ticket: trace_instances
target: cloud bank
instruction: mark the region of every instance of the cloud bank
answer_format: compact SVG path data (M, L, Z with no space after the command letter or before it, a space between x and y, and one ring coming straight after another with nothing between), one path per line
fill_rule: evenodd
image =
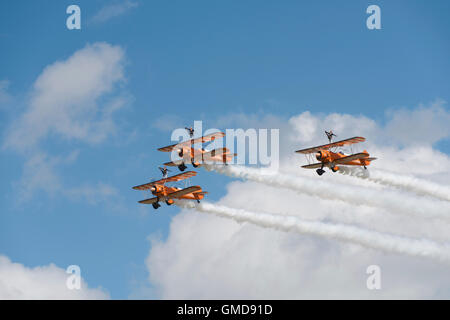
M116 130L112 115L126 104L126 99L123 95L115 96L107 96L117 86L124 81L124 51L119 47L104 43L94 43L77 51L66 60L56 62L46 67L34 83L29 104L25 112L11 125L4 142L4 147L20 151L25 151L37 146L40 141L50 135L55 135L68 140L72 139L89 143L99 143Z
M26 267L21 264L12 262L8 257L0 255L0 299L10 300L11 299L57 299L61 300L70 299L109 299L109 294L101 288L89 288L86 282L82 279L80 289L69 290L65 284L69 276L64 269L58 267L53 264L31 268Z
M227 217L206 216L191 209L184 209L173 219L167 239L154 240L147 261L150 281L159 296L165 298L359 298L367 299L386 298L448 298L450 290L448 264L444 262L450 242L448 212L448 184L450 157L433 147L432 143L448 137L440 134L446 130L444 122L428 122L433 130L425 125L419 126L423 139L419 141L405 139L387 128L396 128L397 114L393 112L387 114L385 123L381 124L367 117L344 114L316 114L304 112L285 121L277 117L261 119L268 128L271 122L280 129L281 168L279 176L241 176L244 180L230 183L227 187L227 194L211 207L202 203L202 208ZM332 128L341 138L358 135L366 136L367 142L362 146L379 159L369 166L370 178L328 173L319 178L315 172L300 169L305 160L292 152L297 149L326 141L323 130ZM428 106L421 106L401 115L407 121L418 121L416 114L429 110L431 117L445 117L449 115L444 102L439 101ZM382 290L371 291L366 288L366 268L373 264L379 265L382 273ZM246 116L239 116L238 123L245 128ZM316 231L306 236L304 228ZM277 229L296 232L281 232L273 229L274 224ZM252 123L256 123L253 116L248 116Z

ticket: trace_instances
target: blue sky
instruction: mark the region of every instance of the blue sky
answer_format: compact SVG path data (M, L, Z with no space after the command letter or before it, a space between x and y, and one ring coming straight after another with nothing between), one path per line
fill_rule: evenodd
M203 120L206 126L215 124L217 118L237 113L273 114L285 119L307 110L314 112L361 114L383 122L386 111L402 107L410 108L439 99L450 102L450 2L446 1L266 1L220 1L111 2L116 5L136 3L114 17L100 21L93 19L110 1L10 1L0 3L0 80L7 80L10 101L0 108L0 126L3 142L12 123L26 110L33 85L46 66L65 60L89 43L104 42L124 49L124 82L114 88L127 98L126 106L115 113L114 118L120 130L100 143L92 144L50 136L40 142L40 151L60 160L55 168L64 187L110 185L118 191L113 200L95 202L38 189L24 200L19 197L20 181L30 154L6 148L1 149L0 216L0 253L29 267L51 263L64 267L77 263L90 286L102 286L115 298L127 298L138 285L147 282L145 262L150 246L149 236L166 238L171 219L180 209L165 207L155 215L151 207L142 208L135 202L143 196L130 188L160 174L156 168L168 155L156 152L156 148L170 143L170 130L161 130L155 124L162 119L180 126L191 125L194 120ZM208 199L217 200L225 193L225 185L230 179L203 172L194 180L210 191ZM379 4L382 14L382 30L366 29L366 7L371 4ZM72 3L81 7L82 30L66 29L66 9ZM447 141L437 146L446 152L450 150ZM76 152L75 161L67 160L72 152Z

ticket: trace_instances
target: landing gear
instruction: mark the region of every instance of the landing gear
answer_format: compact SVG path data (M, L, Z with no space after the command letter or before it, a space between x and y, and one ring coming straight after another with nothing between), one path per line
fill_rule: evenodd
M180 171L183 171L188 167L183 163L178 166L178 167Z
M321 169L317 169L316 171L319 176L321 176L324 172L325 174L325 170L324 170L320 168Z
M197 199L197 201L196 199L197 203L200 203L200 200Z
M200 165L194 161L192 161L192 164L194 168L196 168Z
M339 168L338 166L334 166L332 167L331 168L332 172L336 172L340 169Z
M172 205L174 202L172 199L169 199L165 201L168 206Z
M155 210L159 208L161 205L157 202L153 203L152 204L152 205Z

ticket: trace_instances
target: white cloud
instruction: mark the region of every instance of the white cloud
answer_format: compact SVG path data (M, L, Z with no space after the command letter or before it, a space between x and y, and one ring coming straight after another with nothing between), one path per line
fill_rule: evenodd
M90 144L98 144L117 131L117 126L114 117L115 113L131 101L130 96L120 87L126 80L124 75L125 55L121 47L103 43L89 44L75 52L67 59L50 64L43 70L34 83L29 102L24 112L9 125L2 147L22 152L27 156L21 179L16 185L20 201L29 200L35 192L43 191L51 196L63 195L75 200L82 199L94 204L113 198L116 192L114 188L102 182L95 184L86 183L82 186L70 187L63 181L59 173L60 167L71 164L75 161L80 152L76 151L67 156L52 156L41 147L40 142L50 138L74 140ZM0 82L0 88L8 86L4 82ZM52 146L58 147L57 143Z
M139 4L134 1L125 0L127 1L118 2L109 4L101 8L90 21L93 23L102 23L107 21L118 16L120 16L126 13L132 9L138 7Z
M46 67L35 82L28 107L22 116L12 124L4 142L4 146L23 151L34 147L44 138L51 134L68 139L75 139L90 143L97 143L102 141L116 130L112 116L114 112L122 107L127 101L125 96L110 95L115 87L125 80L123 71L124 61L124 51L119 47L104 43L95 43L77 51L66 60L56 62Z
M429 106L421 105L417 108L413 110L405 108L388 112L389 121L386 126L386 136L392 137L395 141L404 145L422 145L429 146L438 141L449 137L450 133L450 112L444 106L447 104L442 100L437 100Z
M150 281L161 298L364 298L450 298L450 285L448 264L426 259L386 253L352 244L310 236L281 232L183 209L172 221L167 240L153 240L152 247L146 262L150 275ZM434 176L450 176L450 159L448 155L432 148L431 143L440 139L432 127L439 124L431 122L417 127L417 134L428 137L418 144L410 144L387 128L395 127L398 116L394 113L389 114L385 126L367 117L341 114L319 115L306 112L290 119L280 134L282 166L283 172L299 179L310 177L334 189L344 188L363 195L398 196L398 206L367 206L337 199L323 200L312 194L302 194L286 188L247 181L230 183L225 196L218 203L222 205L251 211L295 216L305 220L346 224L370 230L416 239L428 239L446 246L450 242L449 223L443 220L397 214L396 210L403 200L435 206L431 210L448 209L448 202L413 193L403 184L422 179L440 181ZM342 138L357 135L366 136L367 142L362 146L379 159L369 167L371 171L383 170L409 175L416 180L401 180L395 187L370 180L343 175L328 173L319 178L315 172L298 168L305 160L292 151L315 144L326 143L324 130L332 129ZM366 289L366 268L373 264L380 265L382 273L382 288L379 292ZM411 110L412 118L418 111L436 113L434 105ZM425 191L432 193L437 183L429 182ZM440 117L447 113L443 108ZM269 127L267 122L261 125Z
M12 262L8 257L0 255L0 299L94 299L109 299L109 294L100 288L89 288L86 282L82 278L81 288L72 290L68 289L66 285L67 278L70 276L64 269L60 268L53 264L29 268L21 264Z

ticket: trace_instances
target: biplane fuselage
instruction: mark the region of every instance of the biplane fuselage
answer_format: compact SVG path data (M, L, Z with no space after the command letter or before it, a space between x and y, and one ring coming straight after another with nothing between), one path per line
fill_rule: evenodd
M333 165L337 162L342 165L364 166L368 166L371 161L367 152L368 151L363 151L363 154L365 154L368 156L357 159L343 162L338 161L349 156L339 152L334 152L327 150L319 150L315 155L316 159L322 163L327 167L334 168L336 172L340 168L336 165Z
M183 189L179 188L156 184L152 187L150 189L151 193L156 197L161 200L167 200L170 204L174 203L174 201L171 197L171 193L172 194ZM177 199L196 200L201 200L204 198L204 194L200 186L194 186L197 190L187 194L182 195L177 197Z
M191 162L194 166L199 166L205 163L221 162L226 163L231 161L236 154L231 154L228 148L221 148L210 151L205 150L200 148L196 148L183 146L176 150L178 155L181 159L178 161L172 162L174 166L175 165L180 162ZM170 166L170 162L164 164Z

